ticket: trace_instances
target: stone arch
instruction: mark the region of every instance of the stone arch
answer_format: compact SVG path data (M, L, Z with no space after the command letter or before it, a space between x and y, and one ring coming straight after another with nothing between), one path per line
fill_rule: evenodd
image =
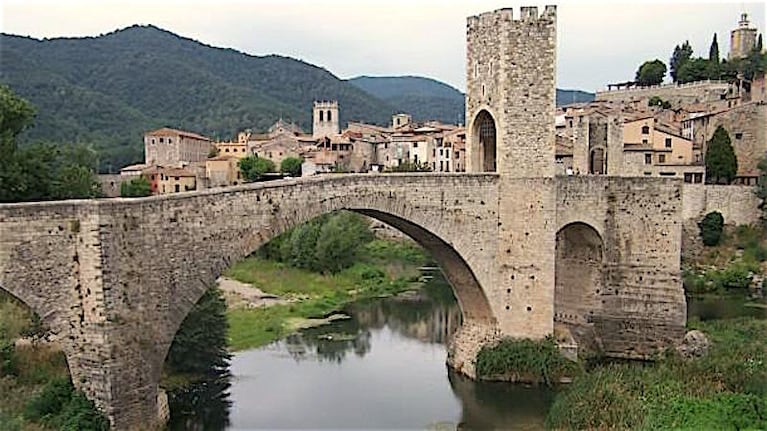
M559 341L577 348L596 349L599 343L594 331L594 316L599 314L601 307L601 296L605 285L604 272L605 251L603 238L592 225L582 222L572 222L559 229L556 236L554 319L555 333Z
M393 200L386 194L375 193L359 199L345 196L304 205L302 211L295 211L291 208L281 208L272 221L268 231L255 231L240 237L236 254L229 256L223 255L211 261L211 268L198 268L199 276L187 281L183 293L172 299L169 309L174 311L165 320L167 324L159 331L154 353L150 353L152 363L150 380L154 382L159 382L163 365L175 335L184 319L198 300L224 270L234 263L256 251L261 246L282 233L324 214L343 209L359 213L382 221L400 230L412 238L432 254L449 282L458 301L465 325L480 327L493 327L497 324L489 302L474 272L459 250L424 225L423 221L416 221L415 215L420 213L418 207L399 200Z
M485 108L478 112L473 121L472 134L472 140L479 155L478 159L479 165L478 171L485 172L497 172L497 131L496 122L491 114Z

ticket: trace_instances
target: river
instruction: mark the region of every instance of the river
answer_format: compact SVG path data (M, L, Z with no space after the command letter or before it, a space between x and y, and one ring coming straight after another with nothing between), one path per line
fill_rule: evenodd
M446 340L460 326L461 314L450 288L437 272L434 278L416 293L352 304L344 312L351 318L320 327L305 330L265 347L237 353L232 358L230 396L225 398L226 386L209 385L198 389L175 401L174 412L185 409L189 414L175 416L171 429L223 429L236 430L269 429L542 429L555 393L548 388L500 383L474 382L450 372L446 366ZM742 314L765 316L765 309L744 309L742 300L731 301L690 299L687 314L704 319L729 317Z

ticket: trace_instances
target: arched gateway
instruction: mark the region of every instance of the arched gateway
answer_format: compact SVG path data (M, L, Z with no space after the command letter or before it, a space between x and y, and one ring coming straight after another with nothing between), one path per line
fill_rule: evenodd
M470 17L467 24L467 119L477 120L476 133L467 133L467 174L332 175L136 199L117 199L0 205L0 286L30 306L60 337L74 383L106 413L115 429L144 428L156 418L157 387L163 362L178 326L206 288L228 267L283 231L330 211L347 209L378 218L412 236L435 256L453 287L464 316L464 324L449 344L448 364L472 377L477 351L500 336L541 338L552 334L563 313L579 319L588 314L602 350L609 356L648 358L682 338L686 315L679 265L682 217L681 183L663 178L616 178L604 176L554 177L554 127L556 10L548 5L539 17L537 8L523 8L517 20L509 8ZM596 287L580 280L569 288L557 282L578 264L579 240L596 246L587 248L591 262L599 259L596 237L586 228L562 228L573 223L587 223L600 237L602 267L584 276L602 283L595 310L569 308L557 299L572 292L590 292Z

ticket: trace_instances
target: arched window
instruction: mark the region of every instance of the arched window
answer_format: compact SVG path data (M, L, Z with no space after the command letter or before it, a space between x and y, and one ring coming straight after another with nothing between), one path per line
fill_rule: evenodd
M324 121L324 111L320 110L319 113L319 121L322 122Z
M649 134L649 126L645 125L642 128L642 134Z
M478 144L478 149L480 156L480 171L487 172L495 172L497 168L496 163L496 131L495 122L491 116L487 111L483 110L475 117L474 128L474 142Z
M332 113L329 109L327 112L327 121L330 122L332 121Z

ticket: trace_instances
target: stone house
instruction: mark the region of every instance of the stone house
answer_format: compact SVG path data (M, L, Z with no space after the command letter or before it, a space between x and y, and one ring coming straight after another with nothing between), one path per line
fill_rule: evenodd
M242 176L239 167L239 163L240 157L232 155L220 155L213 158L207 159L205 163L207 184L208 187L220 187L224 186L237 185L242 182Z
M193 162L198 162L205 161L214 147L210 139L204 136L191 132L166 127L148 132L144 134L145 165L180 166Z

